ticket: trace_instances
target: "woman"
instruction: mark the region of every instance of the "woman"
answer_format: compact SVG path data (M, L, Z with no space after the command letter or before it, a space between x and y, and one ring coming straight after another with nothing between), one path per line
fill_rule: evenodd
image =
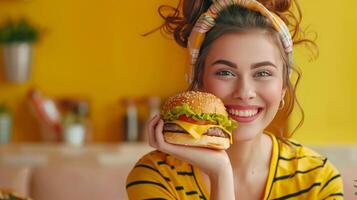
M290 78L292 71L296 71L299 78L300 72L293 67L292 56L293 40L295 44L306 40L296 38L299 34L299 22L293 24L287 20L286 13L288 13L291 19L296 19L289 10L292 3L288 0L261 0L261 3L255 0L218 0L214 1L194 0L182 2L183 19L177 14L166 18L167 26L173 29L174 37L179 44L188 48L192 59L192 68L188 73L188 79L191 83L190 89L212 93L223 101L231 118L237 120L239 125L233 132L233 143L227 151L217 151L208 149L180 146L166 143L163 138L163 122L158 115L150 121L147 128L150 145L157 149L140 159L127 178L127 192L130 199L326 199L343 199L342 180L337 170L326 158L303 146L288 139L292 134L283 129L296 102L295 91L296 83L292 84ZM286 26L291 26L295 30L292 38Z

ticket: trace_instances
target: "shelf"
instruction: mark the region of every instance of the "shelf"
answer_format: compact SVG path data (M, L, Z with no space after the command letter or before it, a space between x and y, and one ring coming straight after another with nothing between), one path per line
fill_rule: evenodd
M130 163L134 163L143 155L153 150L155 150L145 143L115 143L107 144L103 143L93 144L89 144L79 147L62 144L38 143L25 143L21 144L9 144L0 146L0 165L15 165L20 166L27 165L32 166L55 165L61 164L72 165L80 165L89 163L95 165L113 165L113 166Z

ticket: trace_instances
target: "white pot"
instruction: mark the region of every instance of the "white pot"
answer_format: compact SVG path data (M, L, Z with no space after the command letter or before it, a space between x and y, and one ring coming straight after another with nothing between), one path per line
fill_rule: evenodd
M4 45L3 54L4 52L5 76L8 81L20 83L27 81L29 79L31 72L32 58L33 50L32 43L24 42L20 42L22 43L13 43Z
M11 136L11 129L12 123L11 116L8 114L4 113L0 113L0 144L5 144L10 142Z
M66 144L78 146L82 145L84 143L85 135L85 131L86 133L85 127L81 124L73 124L66 127L65 126L64 133L64 140Z

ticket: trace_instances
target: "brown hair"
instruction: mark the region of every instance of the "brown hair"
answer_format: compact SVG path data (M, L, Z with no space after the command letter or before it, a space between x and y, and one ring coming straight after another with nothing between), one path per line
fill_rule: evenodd
M286 103L284 107L277 113L274 119L266 129L285 141L292 136L297 129L301 126L304 120L304 112L296 97L296 89L302 75L301 71L298 67L289 65L286 53L285 53L278 34L267 19L259 13L240 7L236 5L232 5L222 10L218 15L215 26L208 32L202 45L200 51L197 61L194 67L194 73L193 82L190 86L189 90L196 90L201 86L205 60L210 46L215 40L224 34L231 32L244 32L251 29L259 29L266 30L278 46L281 53L284 64L283 76L284 78L284 86L288 89L284 98ZM195 23L201 14L207 11L212 2L209 0L180 0L176 8L171 6L163 5L159 7L158 11L160 15L165 21L161 26L146 34L146 35L159 29L168 34L172 34L176 42L183 47L187 47L188 38ZM285 23L289 28L292 33L292 37L294 45L304 43L310 44L316 48L314 41L304 38L304 33L300 27L302 16L299 5L296 0L257 0L261 3L268 9L278 15ZM296 103L301 113L301 119L290 134L287 129L287 121L294 108ZM288 69L292 70L296 75L295 82L289 78ZM296 9L297 15L292 11L292 7Z

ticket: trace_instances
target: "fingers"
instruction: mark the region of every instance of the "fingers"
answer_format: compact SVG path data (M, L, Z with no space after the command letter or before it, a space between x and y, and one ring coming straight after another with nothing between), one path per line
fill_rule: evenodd
M161 117L158 116L156 116L149 122L148 127L148 134L149 142L150 146L151 146L159 150L166 151L165 148L166 147L165 145L167 144L164 139L163 132L164 121L159 118Z
M156 142L158 146L159 149L162 148L162 147L165 143L163 135L163 129L164 121L160 119L156 127L155 132L155 136Z
M157 144L155 136L155 129L157 125L157 124L160 119L159 115L155 115L147 124L146 129L146 133L147 131L148 137L149 145L155 148L157 147Z

